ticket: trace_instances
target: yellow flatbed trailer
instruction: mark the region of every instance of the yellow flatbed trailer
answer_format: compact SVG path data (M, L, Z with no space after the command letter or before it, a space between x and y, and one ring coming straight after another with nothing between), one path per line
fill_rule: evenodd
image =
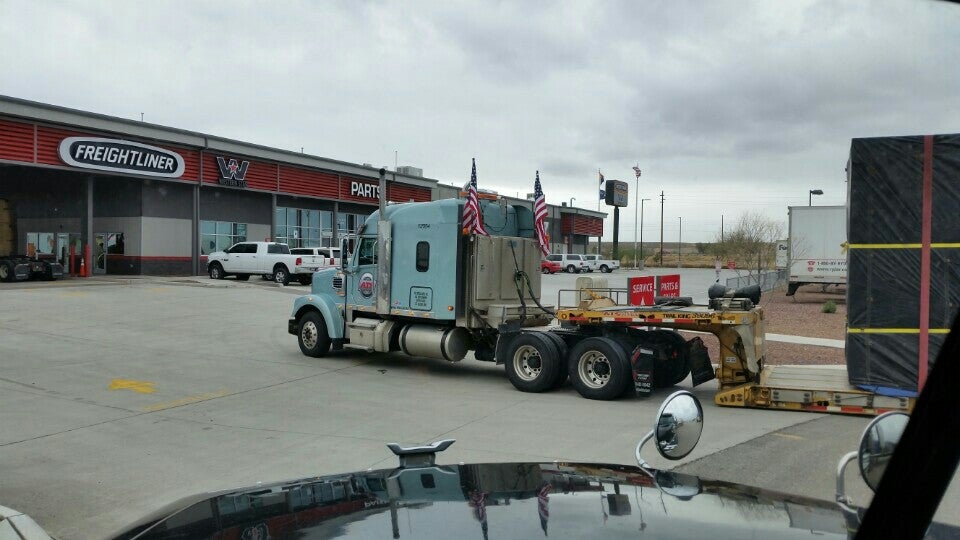
M762 307L753 307L747 310L719 309L696 305L686 307L636 306L618 306L590 309L565 308L558 310L557 317L562 324L579 326L610 325L666 328L676 330L712 333L718 337L720 348L715 370L719 388L714 401L721 406L792 410L874 416L889 411L911 412L916 399L882 396L849 385L846 366L766 366L764 315Z

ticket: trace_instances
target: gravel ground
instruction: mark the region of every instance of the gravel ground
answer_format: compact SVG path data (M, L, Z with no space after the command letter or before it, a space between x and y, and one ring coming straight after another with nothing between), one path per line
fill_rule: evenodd
M779 289L762 294L761 303L765 314L766 332L800 336L834 339L844 339L846 315L845 290L831 287L825 294L820 287L805 286L801 288L794 297L785 297L785 289ZM767 341L766 361L768 365L788 364L803 365L843 365L845 361L844 350L838 348ZM715 363L718 356L718 341L715 336L698 334L703 339ZM833 300L837 305L836 313L830 314L822 313L821 309L826 300ZM687 334L688 339L695 334Z

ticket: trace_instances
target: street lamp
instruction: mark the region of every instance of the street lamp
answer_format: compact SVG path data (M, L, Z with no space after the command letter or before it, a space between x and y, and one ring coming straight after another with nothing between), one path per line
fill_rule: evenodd
M809 190L808 201L808 206L812 206L812 196L815 195L823 195L823 191L820 189Z
M640 243L639 248L639 260L644 261L643 254L643 211L644 202L652 199L646 198L640 199L640 232L639 239ZM635 236L635 268L639 268L637 261L637 257L636 234Z

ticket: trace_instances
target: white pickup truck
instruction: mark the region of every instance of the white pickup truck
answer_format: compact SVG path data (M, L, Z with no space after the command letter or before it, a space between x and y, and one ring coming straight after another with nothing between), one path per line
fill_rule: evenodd
M314 272L327 265L327 259L321 256L291 254L290 249L286 244L271 242L240 242L225 250L212 253L208 256L207 268L210 279L222 279L229 275L234 275L239 280L245 281L252 275L272 275L275 281L284 285L295 279L304 284L309 283Z
M588 265L590 272L597 271L604 273L609 273L620 268L620 262L612 259L604 259L598 255L585 254L584 258Z

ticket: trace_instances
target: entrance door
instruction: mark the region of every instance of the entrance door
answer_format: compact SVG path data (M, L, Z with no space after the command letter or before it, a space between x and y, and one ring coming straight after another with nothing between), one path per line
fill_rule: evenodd
M94 264L94 273L99 274L103 274L108 272L110 255L124 255L124 237L123 233L95 233L95 245L93 250Z

